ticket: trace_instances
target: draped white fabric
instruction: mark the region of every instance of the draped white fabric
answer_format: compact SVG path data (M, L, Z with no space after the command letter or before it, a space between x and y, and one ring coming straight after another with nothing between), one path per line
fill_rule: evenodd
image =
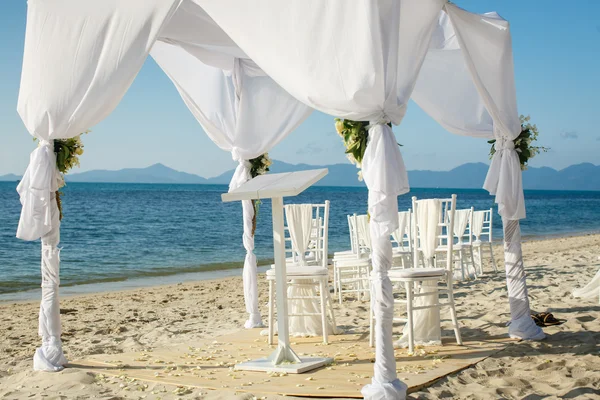
M424 346L437 346L442 344L441 339L440 308L430 308L432 309L419 310L413 311L413 336L415 345ZM438 301L438 281L423 281L416 293L432 293L429 295L415 298L414 303L414 307L428 306L434 304ZM403 329L401 337L394 344L395 347L402 348L407 348L409 345L408 334L408 324L406 324Z
M33 362L33 370L52 371L58 371L62 370L67 361L62 350L60 313L59 304L59 290L60 280L59 276L60 264L60 250L58 246L60 239L60 228L59 213L54 192L50 196L51 208L52 230L42 237L42 259L41 263L42 285L42 297L40 305L38 334L42 339L42 345L35 352Z
M249 160L268 151L307 118L312 110L292 97L266 75L251 61L212 51L202 51L184 44L179 45L158 41L150 53L174 84L186 105L214 143L224 150L231 152L238 165L230 183L230 191L236 189L251 178ZM246 252L243 273L245 303L249 318L243 326L250 328L263 326L258 306L257 268L252 229L254 210L250 201L243 201L243 241ZM178 26L169 29L161 34L184 39L173 30ZM181 22L179 11L175 16L175 22ZM229 66L229 70L220 69Z
M526 277L523 265L521 242L520 225L518 220L508 220L503 217L504 237L505 265L509 301L511 316L511 322L509 326L509 335L513 338L533 340L539 340L544 339L545 335L541 328L536 325L531 317L526 281Z
M393 239L399 244L400 248L404 249L403 248L404 237L407 232L409 221L411 214L409 211L403 211L398 213L398 228L392 234Z
M462 210L455 210L455 218L453 230L453 233L456 238L458 238L459 242L463 242L463 236L464 236L469 222L469 218L471 213L471 209L466 209Z
M517 154L511 144L521 131L519 115L517 110L511 36L508 22L495 13L477 14L470 13L448 2L440 14L429 48L414 89L413 100L446 129L456 134L497 139L496 150L484 186L491 194L496 195L500 215L510 219L525 219L521 172Z
M162 24L176 8L179 2L175 0L134 0L123 3L115 0L93 3L74 0L30 0L28 4L27 26L21 83L17 110L31 135L47 142L33 152L25 175L28 183L18 186L23 206L17 237L27 240L36 240L52 230L50 215L51 203L47 194L54 185L56 166L52 162L50 141L54 139L74 137L104 119L116 106L139 71Z
M58 290L60 264L58 245L60 234L60 225L54 193L57 189L60 176L57 170L53 144L54 139L74 137L105 118L116 106L140 69L159 30L179 4L178 0L133 0L125 3L112 0L99 3L82 2L77 0L30 0L28 4L27 23L21 83L17 109L29 133L40 140L40 146L31 153L29 165L17 190L23 205L16 237L27 240L42 239L42 295L39 320L42 345L34 354L34 370L59 371L67 363L62 351Z
M417 229L419 233L419 245L428 266L434 266L432 262L438 242L440 216L442 211L441 201L438 199L427 199L423 200L418 200L416 209ZM434 309L416 310L413 314L413 323L414 327L413 334L415 344L428 346L441 344L440 313L439 309ZM414 303L416 307L435 304L437 301L437 282L422 282L418 292L423 292L434 293L430 295L416 298ZM408 347L408 326L405 325L402 336L395 344L396 347Z
M430 263L434 256L438 241L438 236L440 233L440 228L438 225L440 221L441 207L441 201L438 199L417 200L417 227L419 235L419 241L418 241L420 249L428 263Z
M292 248L300 259L300 265L304 265L305 255L310 242L312 231L312 205L308 204L294 204L285 206L286 219L292 245Z
M474 211L473 214L473 219L472 234L475 236L476 240L480 240L480 237L482 233L485 213L485 211Z
M600 302L600 269L596 274L589 283L585 286L581 288L573 290L572 294L574 297L585 298L589 298L598 297Z
M317 297L314 280L294 280L292 285L288 289L289 306L290 314L304 314L309 313L314 315L294 316L289 316L289 331L290 335L299 337L314 336L321 336L323 332L319 306L315 301L308 299L291 299L294 297ZM286 219L292 243L292 247L299 257L298 265L306 265L305 258L311 240L313 219L312 218L313 209L311 204L293 204L285 206ZM329 320L327 324L328 333L332 334L336 334L340 333L336 327Z

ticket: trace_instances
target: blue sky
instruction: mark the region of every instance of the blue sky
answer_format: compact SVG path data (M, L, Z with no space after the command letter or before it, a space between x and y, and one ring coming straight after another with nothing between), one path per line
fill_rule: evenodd
M578 0L567 3L558 1L480 0L455 0L456 4L474 12L496 11L511 22L519 109L522 114L530 114L540 131L540 143L553 149L531 161L533 166L548 166L559 169L580 162L600 163L600 130L597 123L600 110L600 0ZM173 168L209 177L216 175L234 166L229 154L220 150L209 140L183 103L171 83L152 60L148 59L129 91L113 113L84 138L86 153L81 159L81 170L142 167L161 162ZM26 5L25 0L3 0L0 8L0 174L13 173L22 174L34 145L16 111L25 27ZM447 170L466 162L487 162L488 145L485 140L457 136L448 133L412 102L402 125L395 130L408 169ZM293 163L324 164L346 162L341 142L335 134L331 116L316 112L271 152L271 157Z

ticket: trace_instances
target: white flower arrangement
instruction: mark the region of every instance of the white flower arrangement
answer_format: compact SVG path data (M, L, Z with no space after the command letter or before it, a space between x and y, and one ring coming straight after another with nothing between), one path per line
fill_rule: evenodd
M254 178L258 176L263 175L270 171L270 166L272 165L272 161L269 157L268 153L265 153L255 158L249 160L251 165L250 172L251 177ZM252 200L254 211L253 221L252 228L252 235L253 237L256 229L257 218L261 202L260 200Z
M539 134L537 126L530 124L530 116L525 116L521 115L520 117L522 130L518 137L513 140L514 147L518 155L521 166L521 170L524 171L527 169L529 160L542 152L547 152L549 148L538 146L532 146L531 144L537 140ZM496 139L488 141L488 143L492 144L490 151L490 158L492 158L496 151L495 146Z
M59 175L57 178L58 188L60 189L66 185L64 175L75 166L80 167L79 156L84 154L84 146L81 139L81 135L91 131L87 130L72 138L64 139L57 139L53 140L53 149L56 155L56 162ZM63 215L61 198L62 192L58 191L55 192L57 205L59 212L59 219L62 220Z

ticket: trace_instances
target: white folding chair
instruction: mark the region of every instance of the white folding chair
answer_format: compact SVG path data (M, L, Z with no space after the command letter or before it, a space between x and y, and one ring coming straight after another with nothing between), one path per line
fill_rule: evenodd
M393 269L389 271L389 277L392 282L403 284L406 294L406 299L395 299L394 304L406 304L407 318L394 318L394 322L405 322L408 327L408 342L409 352L414 353L414 312L419 310L432 309L440 309L445 306L449 307L451 320L457 343L462 346L462 341L455 308L453 290L453 240L449 239L448 242L445 268L419 268ZM452 238L456 195L452 195L451 199L440 199L441 205L437 225L439 232L437 238ZM418 266L420 238L425 236L424 228L425 223L418 219L419 202L413 196L413 250L414 258L413 265ZM375 346L374 333L375 316L371 306L370 331L370 345ZM432 297L436 297L432 303L427 305L415 305L415 299L425 297ZM423 282L440 282L443 286L434 291L427 291L427 286L423 286Z
M339 304L343 303L343 293L355 293L359 302L363 296L369 293L368 277L371 266L370 251L370 237L367 229L365 229L367 215L348 215L350 238L352 249L350 253L348 252L335 253L332 260L334 271L334 290L337 292Z
M476 251L477 257L477 263L479 267L480 274L483 274L483 269L482 248L488 250L490 255L490 259L494 272L498 272L497 266L494 257L492 243L492 227L493 229L492 221L493 209L478 211L473 211L473 228L472 232L475 239L472 243L472 247ZM487 240L483 240L482 237L487 237Z
M288 288L293 287L310 289L309 294L294 296L288 296L289 309L298 308L299 312L289 312L287 317L302 317L319 316L321 319L323 342L328 344L328 323L327 318L329 317L334 328L336 324L331 301L328 280L328 234L329 200L322 204L312 204L312 222L309 246L304 249L295 249L289 236L289 229L286 230L286 254L291 254L286 259L286 274L288 281ZM275 271L274 266L265 274L269 283L268 314L268 344L273 344L274 329L275 283ZM313 309L318 309L318 312L305 311L300 307L294 307L294 301L302 302L307 301L315 303ZM286 213L286 227L289 223L287 211Z

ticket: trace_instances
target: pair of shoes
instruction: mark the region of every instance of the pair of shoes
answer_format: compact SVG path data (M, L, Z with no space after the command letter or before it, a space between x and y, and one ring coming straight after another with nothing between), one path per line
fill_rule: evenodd
M554 317L553 314L544 312L543 313L533 314L531 316L537 326L543 327L550 326L559 325L567 321L565 320L560 320Z

